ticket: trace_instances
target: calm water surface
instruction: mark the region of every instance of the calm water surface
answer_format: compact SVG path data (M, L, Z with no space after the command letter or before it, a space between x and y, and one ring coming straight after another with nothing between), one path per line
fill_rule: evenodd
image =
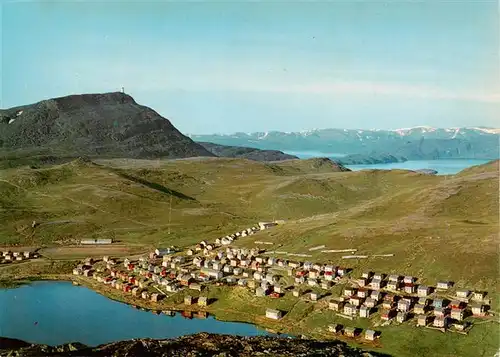
M68 282L36 282L13 289L0 289L0 336L19 339L34 343L56 345L71 342L79 342L93 346L108 342L136 338L168 338L201 332L218 333L249 336L270 334L250 324L218 321L212 318L204 319L187 319L179 315L172 317L162 314L157 316L151 312L138 310L128 305L111 300L84 287L74 286Z
M418 170L425 169L437 170L438 175L444 175L455 174L469 167L483 164L488 162L491 160L471 159L443 159L441 160L412 160L404 162L383 164L363 165L346 165L350 170L356 171L366 169L384 169L386 170L395 169ZM299 151L293 152L287 151L287 153L295 155L302 159L317 157L328 157L333 160L346 155L307 151Z

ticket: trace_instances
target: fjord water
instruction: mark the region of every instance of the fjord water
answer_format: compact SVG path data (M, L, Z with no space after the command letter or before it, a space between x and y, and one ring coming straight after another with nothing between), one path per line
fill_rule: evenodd
M440 160L411 160L404 162L367 165L346 165L350 170L356 171L366 169L382 169L386 170L395 169L418 170L427 169L436 170L438 175L450 175L455 174L467 168L483 164L488 162L491 160L471 159L444 159Z
M114 341L136 338L168 338L201 332L219 333L245 336L268 335L268 333L250 324L218 321L212 318L202 319L186 319L178 314L172 317L139 310L125 304L111 300L85 287L75 286L68 282L36 282L13 289L0 289L0 337L16 338L33 343L56 345L72 342L79 342L91 346Z
M483 164L488 162L491 160L475 159L442 159L438 160L410 160L405 162L357 165L346 165L346 167L354 171L369 169L377 169L388 170L395 169L418 170L427 169L436 170L438 175L448 175L455 174L469 167ZM286 153L294 155L302 159L306 159L316 157L327 157L333 160L339 159L347 155L343 154L337 154L325 153L317 151L286 151Z

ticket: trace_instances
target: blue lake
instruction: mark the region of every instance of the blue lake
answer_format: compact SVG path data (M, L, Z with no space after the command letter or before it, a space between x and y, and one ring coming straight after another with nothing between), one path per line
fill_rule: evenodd
M111 300L85 287L75 286L68 282L36 282L13 289L0 289L0 336L19 339L34 343L57 345L70 342L79 342L91 346L114 341L136 338L169 338L204 332L249 336L270 334L250 324L218 321L210 317L206 319L187 319L178 314L172 317L163 314L157 315L151 312L139 310L128 305Z
M366 169L385 169L383 170L398 169L414 170L429 169L436 170L439 175L446 175L455 174L469 167L483 164L492 160L470 159L443 159L441 160L412 160L404 162L381 164L359 165L346 165L346 167L354 171ZM340 158L346 154L337 154L325 153L317 151L286 151L286 153L295 155L302 159L306 159L316 157L328 157L333 160Z

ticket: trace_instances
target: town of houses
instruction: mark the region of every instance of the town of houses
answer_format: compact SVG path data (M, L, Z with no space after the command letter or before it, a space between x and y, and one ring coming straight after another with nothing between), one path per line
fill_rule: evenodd
M5 264L24 261L26 260L38 258L38 254L35 253L29 250L19 251L12 251L9 249L2 249L4 250L0 250L0 264Z
M97 262L89 257L74 269L73 274L92 278L110 287L154 303L183 290L188 292L184 295L184 304L188 306L195 304L202 308L210 304L206 291L210 284L233 286L248 288L256 297L281 299L285 294L314 303L326 300L328 309L346 320L370 319L374 326L408 323L415 326L465 333L471 328L473 319L488 316L489 303L486 292L455 288L450 281L439 281L433 286L420 284L416 277L399 274L387 274L367 271L358 277L351 276L351 269L342 266L326 263L280 259L274 256L264 256L265 250L258 248L236 248L231 245L236 239L274 226L274 223L263 223L234 234L217 239L214 244L204 241L180 253L173 248L157 249L148 256L134 261L125 258L122 262L106 257ZM364 331L359 328L332 324L327 327L330 332L350 337L360 337L369 340L375 340L380 336L380 332L370 329ZM267 308L265 314L268 319L278 320L284 317L286 311ZM332 297L330 293L334 285L343 287L342 293ZM189 290L199 297L191 296Z

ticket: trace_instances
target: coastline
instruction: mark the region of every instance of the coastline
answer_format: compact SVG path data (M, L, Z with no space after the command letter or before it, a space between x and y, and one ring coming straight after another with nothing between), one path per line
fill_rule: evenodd
M255 314L248 314L242 311L214 308L209 306L201 309L198 305L185 306L184 304L167 303L163 302L159 303L155 303L131 296L126 295L120 291L84 277L65 273L60 274L20 275L9 279L2 276L0 280L9 281L14 284L13 288L39 281L46 281L75 283L111 300L128 305L132 307L136 307L150 311L162 311L169 310L177 313L188 312L192 313L205 312L218 321L251 324L272 334L289 336L300 339L304 338L322 341L341 341L347 343L351 346L357 348L362 348L366 350L377 351L382 347L378 341L370 342L357 339L349 338L331 333L329 334L316 332L312 333L301 327L299 320L295 323L290 323L291 321L270 320L265 318L260 318ZM280 338L278 335L272 337Z

